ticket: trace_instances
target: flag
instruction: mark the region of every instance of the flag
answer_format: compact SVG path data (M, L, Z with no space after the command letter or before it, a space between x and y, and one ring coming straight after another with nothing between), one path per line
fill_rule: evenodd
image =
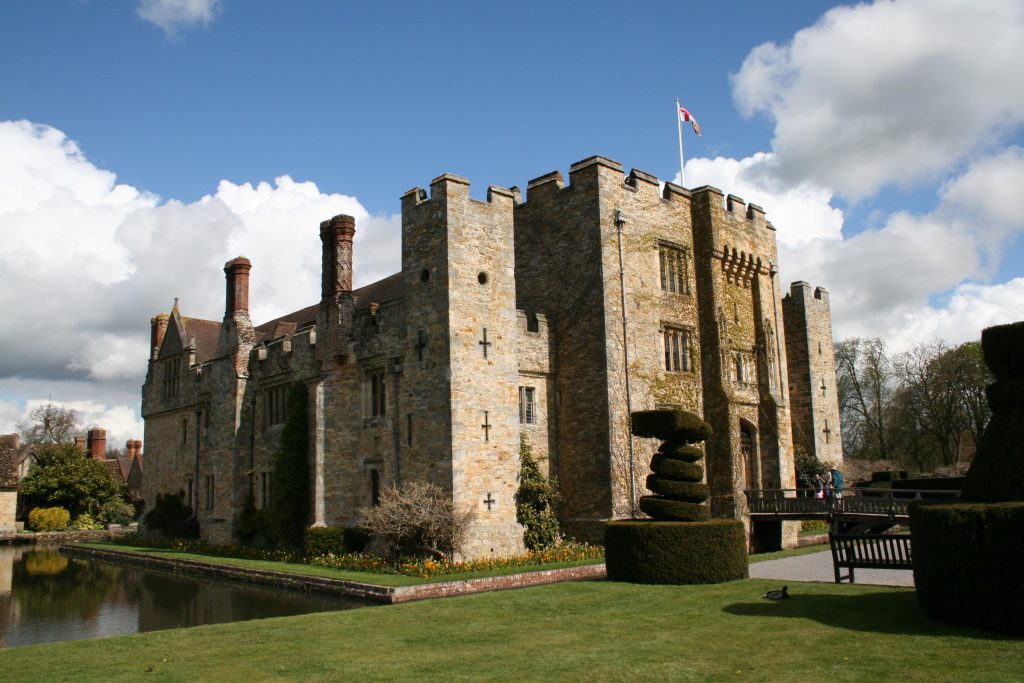
M684 107L680 106L679 109L679 116L681 121L691 123L694 132L699 136L701 135L700 126L692 115Z

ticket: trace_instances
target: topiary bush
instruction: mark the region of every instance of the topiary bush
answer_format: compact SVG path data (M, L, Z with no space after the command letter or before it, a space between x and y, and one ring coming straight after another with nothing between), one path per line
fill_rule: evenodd
M982 350L996 380L985 389L992 414L979 443L975 458L964 480L961 503L943 504L920 503L911 509L911 528L915 581L918 597L924 611L934 618L982 628L992 628L1017 635L1024 632L1024 536L1024 364L1024 321L985 329L982 334Z
M677 410L640 411L632 415L632 431L638 436L662 438L663 442L651 462L652 474L647 477L646 486L655 494L639 498L639 507L654 520L620 520L609 522L605 528L606 566L609 579L642 583L675 584L715 583L747 577L746 533L742 522L730 519L710 520L709 489L703 481L703 467L698 464L704 455L702 447L696 445L712 435L711 427L696 415Z
M158 494L156 502L152 510L143 517L143 525L146 531L173 538L193 539L198 537L199 526L191 507L184 502L185 495L182 490L175 494Z
M71 520L69 511L61 507L51 507L47 508L35 508L30 511L28 517L29 528L34 531L43 532L63 531L67 529Z
M545 477L532 454L532 449L525 435L521 435L520 452L521 463L520 474L520 483L515 496L517 522L524 527L524 545L529 550L540 550L554 546L560 541L560 529L555 507L559 499L556 480Z
M664 584L698 584L717 583L745 578L748 574L745 532L742 521L729 519L716 519L699 523L678 523L644 520L619 520L607 523L605 531L605 556L609 579L639 583Z
M334 527L315 527L307 530L305 535L304 556L308 558L332 555L338 556L362 551L367 537L365 532L357 528Z
M931 618L1016 635L1024 634L1024 508L1024 501L989 504L917 504L910 509L915 586L922 608Z

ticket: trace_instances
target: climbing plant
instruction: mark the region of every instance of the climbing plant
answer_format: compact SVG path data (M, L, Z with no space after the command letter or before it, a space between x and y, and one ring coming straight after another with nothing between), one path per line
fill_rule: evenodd
M532 453L532 448L526 436L521 434L520 453L521 462L520 483L516 495L516 505L517 521L525 527L524 542L527 549L536 550L547 548L557 544L561 535L555 508L559 499L556 482L547 478L542 472Z

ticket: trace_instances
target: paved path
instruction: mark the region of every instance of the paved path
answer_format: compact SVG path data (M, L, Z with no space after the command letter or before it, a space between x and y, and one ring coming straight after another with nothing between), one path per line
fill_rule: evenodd
M749 574L751 578L762 578L797 581L834 583L834 572L831 553L828 549L817 553L753 563L749 565ZM855 579L857 584L914 587L913 572L909 570L855 569Z

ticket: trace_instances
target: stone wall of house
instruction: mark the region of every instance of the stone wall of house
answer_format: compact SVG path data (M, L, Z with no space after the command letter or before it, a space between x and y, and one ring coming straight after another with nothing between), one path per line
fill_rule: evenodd
M833 465L841 464L843 458L831 319L828 291L821 287L813 288L807 282L799 281L791 284L790 291L782 301L787 338L786 352L789 364L789 386L793 411L793 435L794 447Z
M525 401L527 397L525 393L520 394L520 426L521 434L531 447L532 453L545 475L550 476L557 471L557 414L553 404L555 367L552 356L553 347L547 316L538 312L531 321L520 309L517 313L517 353L519 372L518 388L520 392L532 388L534 400L531 422L527 420Z
M14 533L16 530L15 518L17 505L17 496L18 494L16 490L0 490L0 534L5 533Z

